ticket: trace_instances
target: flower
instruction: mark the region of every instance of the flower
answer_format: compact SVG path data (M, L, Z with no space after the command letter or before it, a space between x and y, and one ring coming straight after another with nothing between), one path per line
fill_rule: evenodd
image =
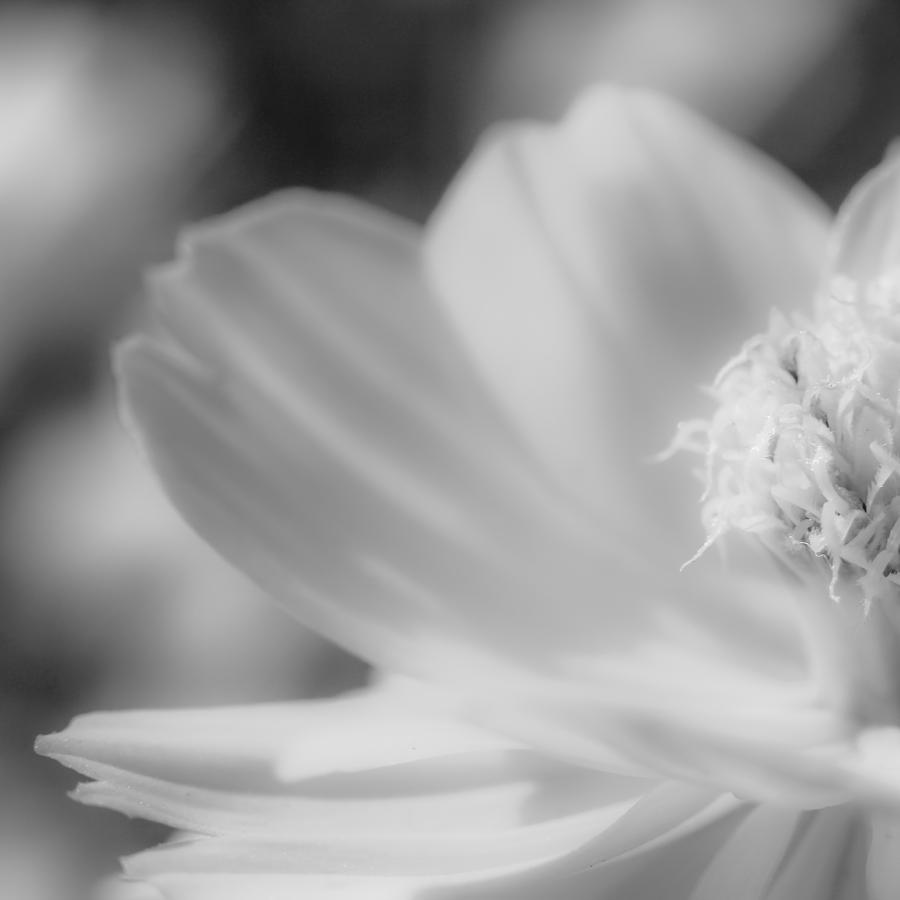
M486 138L423 233L349 200L299 191L266 200L189 235L180 261L151 281L160 327L125 344L117 358L127 419L176 505L200 533L300 619L389 672L360 692L320 701L219 709L93 714L38 747L91 779L75 791L80 800L161 821L198 836L126 859L126 873L179 900L297 896L483 898L889 898L899 873L895 848L900 802L900 731L889 682L895 661L891 590L835 597L835 583L855 585L867 569L844 570L833 551L793 534L785 512L763 542L729 499L753 497L772 513L777 483L804 475L775 452L760 471L758 436L786 427L777 417L754 421L751 399L774 378L740 358L715 383L716 412L694 387L721 364L721 346L762 327L768 307L800 308L850 282L859 297L892 275L897 246L900 163L889 162L859 186L832 230L822 205L774 164L663 98L604 87L585 96L558 127L511 126ZM646 463L681 418L707 417L683 429L683 444L702 448L713 478L700 516L694 486L678 465ZM801 364L777 325L754 344L776 348L782 388ZM887 432L872 427L841 460L849 472ZM702 518L718 548L681 567L703 541Z

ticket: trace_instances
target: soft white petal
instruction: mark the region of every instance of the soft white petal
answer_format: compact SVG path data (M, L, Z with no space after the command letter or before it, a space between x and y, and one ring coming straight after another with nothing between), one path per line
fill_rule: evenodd
M525 450L507 434L468 375L419 278L417 247L409 234L387 219L350 203L302 195L270 202L199 234L190 245L183 263L156 281L168 339L139 339L123 348L118 360L129 416L176 504L201 533L312 625L374 660L409 666L438 657L417 640L422 630L448 644L528 641L527 658L558 635L568 640L594 635L596 587L622 568L636 581L653 577L610 521L601 533L557 497ZM524 626L509 630L509 621L519 613Z
M854 796L874 807L896 812L900 807L900 728L892 726L862 728L855 736L855 740L840 760L841 774L852 787Z
M388 681L374 689L366 689L331 699L255 705L246 707L93 713L77 717L65 732L40 738L37 749L46 754L109 764L154 777L201 786L226 786L236 790L269 790L283 782L342 773L352 773L461 753L491 753L518 749L518 745L455 717L441 703L440 694L416 692Z
M307 623L375 662L441 682L468 698L475 714L561 758L624 772L655 770L727 785L730 768L721 740L734 732L777 736L762 757L777 760L781 745L808 747L811 692L802 645L782 584L712 577L708 559L680 574L659 497L642 504L640 491L623 504L583 505L560 489L561 459L528 448L488 399L423 279L418 238L413 230L349 200L300 192L263 202L200 230L187 240L181 261L154 280L163 334L134 340L119 355L127 415L176 505L210 542ZM636 144L635 159L655 171L619 100L600 97L573 115L559 131L538 136L555 148L538 170L574 153L585 169L599 107ZM680 112L636 98L635 122L705 146L728 173L747 165L739 153ZM743 178L769 185L764 194L814 244L818 218L751 166ZM559 325L572 339L572 302L593 321L597 310L563 293L558 304L545 307L548 348L563 353L548 331ZM598 205L588 202L587 216L563 218L582 268L596 265L577 237L589 234ZM760 752L752 747L748 795L773 788L758 782ZM606 330L594 327L577 361L587 364ZM636 445L612 433L606 442L634 458ZM748 290L736 260L724 268L737 289ZM714 250L720 238L710 214L703 219ZM685 271L692 287L703 286L694 259ZM598 243L620 239L605 219ZM603 294L604 316L615 316L618 305ZM618 338L606 348L614 362L623 354ZM669 199L666 216L691 209ZM695 746L709 740L714 749L696 757ZM626 385L623 403L633 411L636 401ZM584 371L586 391L603 386ZM591 471L613 470L598 456ZM599 274L617 266L614 253ZM676 240L673 259L686 249Z
M720 798L684 785L670 785L651 793L609 829L570 854L528 870L510 872L479 884L461 885L429 895L430 900L544 900L555 895L570 900L687 900L700 875L747 813L749 808L732 798Z
M392 835L423 836L497 834L544 823L588 817L592 826L621 814L647 787L647 781L561 765L459 720L438 698L419 697L391 686L336 699L250 708L107 713L78 717L66 731L39 739L38 749L94 780L78 787L75 796L83 802L157 820L190 832L285 840L383 838Z
M430 225L427 241L429 273L473 359L515 421L574 496L602 510L614 507L624 519L636 512L668 528L667 542L687 559L699 541L682 517L692 485L646 464L648 455L668 444L678 419L700 409L699 384L709 381L735 345L762 326L771 305L795 305L811 298L819 273L829 220L821 204L783 170L668 100L639 93L603 87L581 101L559 128L524 126L504 129L487 138L454 184Z
M442 706L438 698L430 713L420 710L423 752L408 721L399 730L412 747L393 741L394 752L386 757L379 730L391 730L409 709L410 691L384 691L343 699L238 710L95 714L76 720L68 732L41 739L39 749L95 780L76 789L75 798L207 836L171 844L126 860L126 874L159 887L167 897L241 896L241 890L268 891L264 896L316 896L363 896L368 878L372 896L411 896L438 884L466 884L534 868L563 857L615 824L656 783L567 766L480 736L477 730L449 719L434 729ZM298 743L293 733L308 729L314 743L320 728L331 736L336 758L330 766L320 753L300 781L284 782L276 775L285 744ZM347 769L341 724L359 719L376 738L375 752L357 746L352 767ZM647 830L672 827L653 821L630 827L620 846L647 839ZM438 730L444 737L443 750L436 745Z
M894 153L880 166L874 169L855 186L839 211L832 237L830 265L827 274L829 280L842 277L865 286L885 276L896 276L900 267L900 154Z
M149 818L198 833L227 834L249 839L308 840L312 838L341 842L350 837L426 836L438 842L451 835L491 835L539 822L588 815L593 829L628 807L645 784L641 781L577 770L555 771L540 760L527 754L498 757L462 756L420 769L408 765L388 775L335 779L325 783L308 784L276 794L257 794L199 788L148 778L114 767L59 758L97 780L78 787L73 797L88 805L110 808L127 815Z
M668 629L656 610L668 610L675 621L706 611L725 597L732 610L725 621L733 626L739 613L778 599L774 590L760 602L751 587L697 585L694 571L683 580L696 588L686 600L671 600L673 585L651 582L659 573L632 571L616 586L613 567L628 571L628 559L605 559L601 536L594 542L548 504L535 514L509 518L508 527L494 529L488 546L456 542L420 521L406 522L403 510L365 495L382 487L358 481L351 497L341 471L328 471L326 457L317 460L318 476L306 472L300 455L310 452L302 432L282 445L298 449L296 460L282 459L274 441L266 444L261 433L275 416L258 424L249 405L238 409L219 378L194 377L185 363L150 344L134 347L124 362L132 407L140 417L148 448L179 506L216 545L307 622L379 663L422 673L473 694L492 720L491 704L506 707L510 689L535 708L541 694L568 706L568 695L578 687L591 698L584 713L597 730L590 761L609 744L603 709L640 708L644 721L669 708L674 729L689 697L671 689L674 677L689 692L700 716L721 706L727 672L734 675L730 701L746 691L757 704L763 690L773 716L797 705L782 680L794 654L775 653L774 680L766 686L758 655L735 667L726 646L741 647L750 631L732 628L728 644L712 649L705 667L689 665L700 639L686 640L671 660L661 665L652 659L653 640L664 643ZM574 666L568 680L552 673L565 665ZM496 516L496 507L483 515L483 526ZM651 746L664 751L667 745L656 736ZM802 689L802 667L791 673ZM576 659L595 660L579 670ZM373 567L372 558L391 562ZM471 514L481 501L473 496ZM416 602L424 592L429 603Z
M816 816L782 808L754 807L732 797L673 781L662 784L554 763L454 719L454 706L443 697L389 681L376 690L331 700L238 709L93 714L76 720L68 732L42 739L40 749L95 780L75 791L79 800L217 837L162 847L129 860L126 871L177 898L238 897L249 889L271 896L311 895L361 897L370 878L373 896L471 898L542 900L564 886L567 900L629 897L656 900L662 884L668 900L714 900L722 885L742 885L747 894L719 893L749 900L847 898L861 876L855 813L847 809L828 810ZM377 738L342 746L355 725ZM887 854L870 861L870 878L881 878ZM285 747L298 780L285 781ZM702 766L711 747L691 747ZM745 750L739 746L729 763L733 771ZM319 750L331 738L333 759ZM741 878L738 864L751 867L752 875ZM313 749L304 757L304 731ZM415 740L415 723L422 725L422 741Z
M896 895L894 833L885 823L876 824L870 844L870 828L858 811L848 808L806 813L770 806L756 807L703 795L684 786L673 785L650 795L610 829L583 847L561 858L509 866L505 872L441 874L436 867L427 874L401 875L315 874L329 867L328 853L302 863L313 872L295 873L295 859L273 846L251 848L216 842L167 848L126 860L126 866L135 876L151 878L170 900L242 900L251 893L269 898L334 897L344 900L414 900L545 900L550 895L572 900L842 900L886 900ZM642 806L644 822L624 845L620 836ZM378 865L369 858L363 866Z
M416 236L392 220L352 202L300 193L262 203L198 232L187 244L182 262L155 279L164 335L134 340L118 355L128 416L177 506L204 536L304 621L378 663L436 679L469 696L483 718L516 728L507 711L522 706L542 750L619 772L658 766L670 746L663 738L673 728L677 747L685 708L731 731L721 712L767 706L770 718L751 717L742 727L786 734L775 722L804 719L806 665L788 604L775 582L734 584L709 574L707 560L682 574L668 573L651 534L634 534L630 525L585 514L553 487L545 470L506 429L470 374L421 278ZM571 747L563 715L591 725L579 748ZM415 337L439 349L424 354ZM653 720L666 720L661 731L648 728Z
M802 813L772 806L762 808L745 818L705 871L691 894L691 900L721 900L725 898L742 898L746 900L764 900L796 832Z
M163 895L151 885L145 882L133 882L116 877L103 880L94 890L91 900L164 900Z
M534 866L576 847L602 827L601 815L586 815L576 819L553 821L502 832L483 833L475 829L467 833L435 836L416 833L331 836L302 835L294 839L256 841L242 838L216 837L169 845L131 857L125 871L130 875L146 879L163 872L203 872L264 873L385 876L440 876L481 873L525 866Z
M564 896L566 900L774 900L867 900L865 884L867 827L862 817L851 807L808 813L775 806L754 806L724 797L714 798L682 785L672 785L651 793L605 833L568 856L530 871L506 875L486 884L435 893L432 900L543 900L549 896ZM619 835L640 812L645 824L624 851L610 854Z
M720 799L688 787L674 785L652 793L624 816L562 821L495 835L450 835L435 843L422 836L323 843L303 838L287 843L238 841L222 838L171 845L126 860L126 870L134 877L149 879L174 897L197 898L210 896L214 885L226 896L240 897L240 890L266 891L265 896L280 897L293 888L301 896L331 896L364 897L367 879L372 896L454 898L515 898L535 900L563 891L567 900L620 896L643 897L638 885L665 884L673 890L669 897L688 896L676 887L675 879L692 884L740 819L742 803Z
M865 897L863 886L864 868L856 851L859 828L857 812L848 806L836 809L807 814L802 820L791 846L778 870L774 882L764 900L830 900L844 896L851 887L859 892L850 896Z
M249 897L271 900L367 900L413 900L422 896L439 879L407 877L385 877L374 879L368 877L254 873L250 874L219 873L207 874L168 872L153 879L164 900L245 900Z
M847 897L865 898L865 857L859 854L860 840L867 828L856 811L845 808L803 813L774 806L760 806L748 815L705 871L691 896L691 900L720 900L725 897L740 900L834 900Z

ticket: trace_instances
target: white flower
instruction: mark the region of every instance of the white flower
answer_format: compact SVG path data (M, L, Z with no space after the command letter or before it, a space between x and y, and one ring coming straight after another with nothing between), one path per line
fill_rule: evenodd
M161 330L129 342L118 359L128 418L175 503L197 530L299 618L395 675L360 693L324 701L229 709L95 714L40 742L39 748L91 778L77 797L202 836L126 859L126 872L178 900L453 897L673 900L890 898L900 874L895 838L900 806L900 730L889 681L896 660L887 589L865 614L863 599L833 599L833 568L801 543L758 541L735 515L713 551L680 570L703 539L696 484L674 464L646 464L682 419L702 413L709 468L736 476L743 447L696 389L723 362L722 348L763 327L769 307L804 308L838 276L865 291L895 265L900 164L889 164L859 187L828 242L828 216L814 198L776 166L661 98L602 89L584 98L559 127L520 126L497 131L476 153L423 233L345 199L299 192L267 200L189 235L181 261L152 281ZM711 485L704 518L717 526L728 485ZM717 456L727 433L732 456Z

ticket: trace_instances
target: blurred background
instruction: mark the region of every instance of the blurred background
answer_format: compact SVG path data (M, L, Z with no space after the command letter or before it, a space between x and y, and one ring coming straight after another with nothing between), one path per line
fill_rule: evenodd
M365 667L298 628L285 628L282 616L183 527L142 468L116 421L109 372L109 345L141 319L141 270L170 256L179 227L283 186L301 184L348 192L422 221L483 128L500 118L557 118L580 88L599 79L646 85L670 92L783 161L834 206L900 131L900 6L871 0L376 0L154 0L150 2L0 3L0 745L0 896L14 900L87 900L98 878L115 870L115 857L166 837L163 829L77 806L64 797L75 778L30 751L35 733L59 729L77 712L100 708L220 703L323 695L364 681Z

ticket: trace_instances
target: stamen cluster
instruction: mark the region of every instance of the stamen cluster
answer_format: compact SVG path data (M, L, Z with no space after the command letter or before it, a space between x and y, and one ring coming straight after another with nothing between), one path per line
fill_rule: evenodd
M873 600L900 595L900 282L892 279L869 285L863 291L850 284L837 284L818 301L813 317L772 315L768 331L751 339L719 373L712 389L719 406L711 421L684 425L687 442L706 454L703 518L709 536L702 552L728 530L738 529L759 535L777 553L819 559L830 567L830 592L836 600L840 584L856 583L868 610Z

